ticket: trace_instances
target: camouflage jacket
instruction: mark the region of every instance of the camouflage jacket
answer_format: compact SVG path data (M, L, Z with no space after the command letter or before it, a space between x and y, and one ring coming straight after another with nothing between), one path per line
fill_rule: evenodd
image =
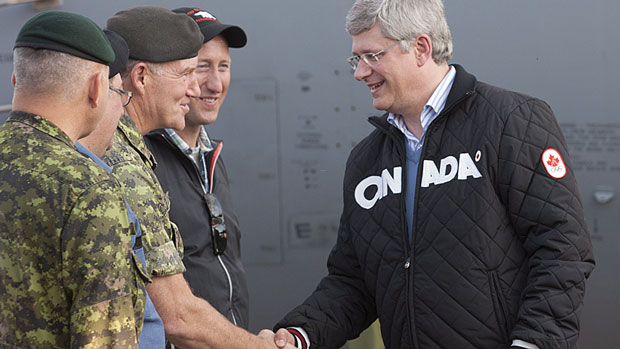
M140 221L143 234L142 239L149 276L166 276L186 272L182 260L183 246L176 225L170 221L168 214L170 207L168 197L164 192L154 172L156 164L155 159L144 143L142 136L133 120L126 113L120 121L114 137L112 148L107 151L103 159L113 170L113 174L121 183L126 199Z
M135 347L142 322L144 302L143 282L138 273L136 259L130 250L131 240L126 208L118 183L110 174L79 153L65 133L43 117L23 112L13 112L0 130L0 347L49 348Z

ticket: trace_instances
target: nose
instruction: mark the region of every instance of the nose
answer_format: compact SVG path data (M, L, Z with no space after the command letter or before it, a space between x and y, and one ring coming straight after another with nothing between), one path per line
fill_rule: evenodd
M372 70L364 60L360 60L358 63L357 67L354 72L354 78L359 81L361 81L368 77L372 72Z
M222 78L219 72L215 70L207 77L205 85L208 91L214 93L221 93L223 89Z
M196 73L192 73L188 81L188 86L187 84L186 92L187 96L194 97L199 97L200 95L200 89Z

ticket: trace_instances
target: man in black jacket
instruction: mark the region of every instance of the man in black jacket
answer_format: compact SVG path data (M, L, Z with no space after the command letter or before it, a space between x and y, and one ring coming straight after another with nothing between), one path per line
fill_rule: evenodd
M185 117L185 128L177 131L166 129L155 131L146 136L146 140L157 161L156 174L162 186L170 198L170 219L178 225L184 246L183 261L187 270L184 275L195 295L204 299L236 325L248 329L249 298L240 251L240 228L231 200L227 172L220 155L223 142L210 140L204 126L215 121L230 84L230 63L229 47L239 48L245 46L247 40L244 31L238 26L222 24L209 12L196 8L180 8L172 11L186 14L197 23L204 37L203 44L198 53L197 77L201 92L199 98L192 98L189 111Z
M299 347L338 348L379 318L384 342L388 348L572 348L576 345L586 280L594 266L591 243L584 220L583 211L565 141L549 106L541 100L481 83L459 66L447 64L452 52L451 37L441 0L356 0L347 17L347 30L352 36L352 55L348 61L355 72L354 77L369 87L374 107L387 113L369 120L377 128L350 153L344 178L344 205L337 242L328 259L328 273L311 296L274 327L289 329L277 332L276 341L285 338Z

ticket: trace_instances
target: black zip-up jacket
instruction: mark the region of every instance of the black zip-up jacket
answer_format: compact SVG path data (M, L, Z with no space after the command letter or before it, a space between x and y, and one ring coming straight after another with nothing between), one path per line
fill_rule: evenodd
M328 272L312 295L274 327L300 326L308 333L312 348L337 348L369 326L379 316L384 344L389 348L508 348L514 338L535 344L541 348L575 348L586 280L594 266L592 249L565 140L548 105L541 100L481 83L457 65L457 73L445 107L427 130L417 175L412 243L408 238L405 207L406 152L404 134L387 122L387 115L369 119L376 129L353 149L347 162L344 183L344 206L337 241L328 259Z
M197 166L174 144L165 131L159 130L152 132L145 137L145 141L157 160L156 174L163 188L170 195L170 218L178 227L183 240L184 250L183 261L187 270L184 275L195 295L206 300L229 320L239 326L247 329L249 318L249 298L244 269L241 258L240 243L241 234L238 220L233 207L226 168L220 155L222 142L212 141L214 150L205 154L209 177L209 183L213 183L212 191L222 206L227 233L227 246L221 257L225 270L213 251L208 209L206 205L202 187L204 183ZM229 283L228 274L233 284Z

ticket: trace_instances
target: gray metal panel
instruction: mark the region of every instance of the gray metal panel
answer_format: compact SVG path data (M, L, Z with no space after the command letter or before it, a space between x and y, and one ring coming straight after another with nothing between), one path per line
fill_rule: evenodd
M218 116L218 121L207 128L212 138L220 138L225 140L222 155L230 174L230 184L236 200L235 204L238 216L242 218L242 228L245 264L282 263L281 238L279 230L273 228L279 226L281 201L279 183L278 129L277 92L276 82L273 78L232 80L233 87L227 97L230 101L244 101L240 103L228 103ZM259 224L245 225L243 217L254 217Z
M212 137L225 139L223 155L230 173L233 193L243 230L242 244L251 296L251 326L253 330L271 326L287 311L307 297L325 272L325 261L335 237L339 214L342 206L341 187L345 161L349 151L370 129L365 117L378 113L373 110L368 91L363 84L354 81L344 60L350 53L351 40L344 30L344 18L352 1L265 0L261 1L217 0L196 3L176 1L123 1L65 0L61 9L88 15L100 24L118 10L137 5L153 4L171 8L191 5L204 6L226 23L236 23L246 30L249 42L245 49L231 49L233 81L218 122L210 128ZM594 242L597 267L589 282L580 343L583 348L606 348L618 346L620 339L614 316L620 313L620 256L618 199L605 200L618 190L620 128L613 102L620 99L620 70L615 67L620 51L615 43L620 32L620 2L609 0L578 1L574 0L527 0L517 1L473 0L466 1L446 0L446 11L456 45L453 62L461 64L483 81L542 98L552 106L568 140ZM3 30L0 39L0 104L10 104L11 47L18 29L34 13L30 4L0 8Z

